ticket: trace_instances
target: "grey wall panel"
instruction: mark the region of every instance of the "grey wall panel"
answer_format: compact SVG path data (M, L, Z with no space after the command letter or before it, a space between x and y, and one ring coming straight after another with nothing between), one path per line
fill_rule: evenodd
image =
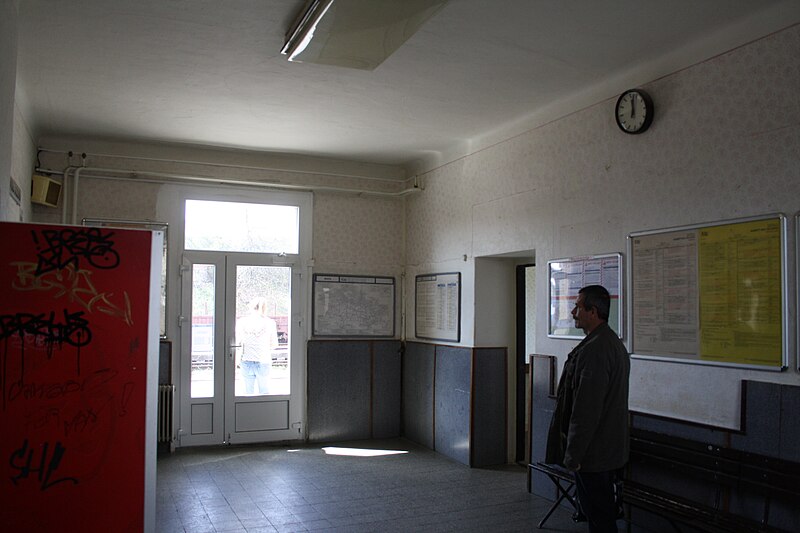
M507 379L506 375L507 361L507 352L505 348L474 348L473 395L473 412L471 466L476 467L503 464L507 463Z
M547 434L556 403L555 399L551 394L555 394L556 387L554 383L557 360L554 356L537 356L531 358L532 385L531 390L531 448L531 462L536 463L544 460ZM556 491L550 479L540 472L533 471L531 479L531 491L537 495L554 500L556 496Z
M372 438L383 438L396 437L400 435L401 399L401 360L400 351L401 345L399 340L390 341L372 341L373 373L372 396Z
M781 397L780 385L753 381L746 381L744 406L743 404L745 425L743 434L733 434L731 440L731 447L745 451L767 455L776 456L779 452Z
M470 416L471 386L471 366L472 350L467 348L444 346L436 346L436 354L434 412L434 429L435 450L457 461L468 465L470 458Z
M434 449L433 428L433 388L435 345L408 341L405 346L402 364L402 408L403 434L407 438L430 449Z
M800 387L788 385L781 385L780 436L780 458L796 462L800 462Z
M368 342L360 341L309 341L307 353L308 384L307 388L308 402L308 431L310 441L329 441L359 439L366 439L370 437L370 384L371 362Z

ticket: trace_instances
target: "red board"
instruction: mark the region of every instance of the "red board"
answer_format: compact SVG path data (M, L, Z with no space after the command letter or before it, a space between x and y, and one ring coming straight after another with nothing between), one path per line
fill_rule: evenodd
M144 526L145 440L149 294L150 287L151 233L143 231L5 223L0 223L0 425L2 432L0 439L0 529L7 531L142 531Z

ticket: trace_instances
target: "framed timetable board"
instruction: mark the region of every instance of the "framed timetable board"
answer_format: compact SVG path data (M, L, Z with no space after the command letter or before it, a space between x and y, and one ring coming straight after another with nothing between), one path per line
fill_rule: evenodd
M629 236L629 313L632 357L783 371L787 366L788 329L786 253L786 219L782 214L634 233Z
M459 271L455 273L440 273L415 276L415 334L417 338L433 340L460 342L461 292L461 275Z
M611 254L597 255L554 260L548 261L549 297L549 325L548 336L554 338L581 339L585 336L582 330L575 328L571 313L581 288L588 285L601 285L607 289L611 297L611 304L608 323L621 339L623 336L621 282L621 253Z
M315 337L365 337L376 338L395 337L395 277L346 275L314 274L313 281L312 315L313 319L312 332Z

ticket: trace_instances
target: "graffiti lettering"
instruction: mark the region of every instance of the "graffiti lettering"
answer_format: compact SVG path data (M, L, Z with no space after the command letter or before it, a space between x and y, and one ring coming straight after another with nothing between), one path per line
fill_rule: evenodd
M46 441L41 447L41 454L38 465L34 466L34 447L28 448L28 439L26 438L20 448L12 452L9 462L12 469L19 473L10 479L17 486L19 480L27 479L32 473L36 473L42 491L62 482L71 482L78 485L78 479L74 477L62 477L51 481L51 477L59 467L66 450L58 440L48 461L48 455L50 443Z
M126 324L132 325L130 300L127 292L123 291L123 302L116 304L111 301L112 293L101 293L95 287L91 278L92 272L85 269L77 269L71 264L62 269L56 270L37 275L37 264L30 262L15 262L11 264L17 267L17 273L12 285L15 290L24 291L30 291L53 292L54 298L61 298L66 296L70 303L78 303L88 312L96 311L114 317L118 317L124 320Z
M70 420L64 421L64 431L66 437L72 432L82 432L91 424L96 424L98 419L97 413L92 408L88 408L80 411Z
M42 384L38 383L17 381L10 384L8 392L8 401L14 401L18 399L31 400L43 400L60 399L75 393L90 393L100 389L104 385L112 381L118 374L117 370L107 369L99 369L80 381L70 379L63 382Z
M64 323L57 322L54 310L48 317L44 314L19 313L12 315L0 315L0 340L4 340L16 335L23 339L27 335L31 335L48 343L67 344L77 347L87 346L91 341L92 333L82 311L69 313L65 308L63 312Z
M41 236L45 242L41 242L35 230L31 232L35 243L39 249L36 275L61 269L71 264L77 270L82 257L92 266L102 269L112 269L119 265L119 254L114 248L114 243L110 238L114 236L114 232L104 231L99 228L89 228L71 229L41 230Z

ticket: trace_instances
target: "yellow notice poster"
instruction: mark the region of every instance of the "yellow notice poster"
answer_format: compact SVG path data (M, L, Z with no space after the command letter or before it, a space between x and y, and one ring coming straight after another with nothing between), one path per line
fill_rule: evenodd
M782 324L781 223L777 218L699 228L698 254L700 319L700 358L704 360L743 364L782 366Z

